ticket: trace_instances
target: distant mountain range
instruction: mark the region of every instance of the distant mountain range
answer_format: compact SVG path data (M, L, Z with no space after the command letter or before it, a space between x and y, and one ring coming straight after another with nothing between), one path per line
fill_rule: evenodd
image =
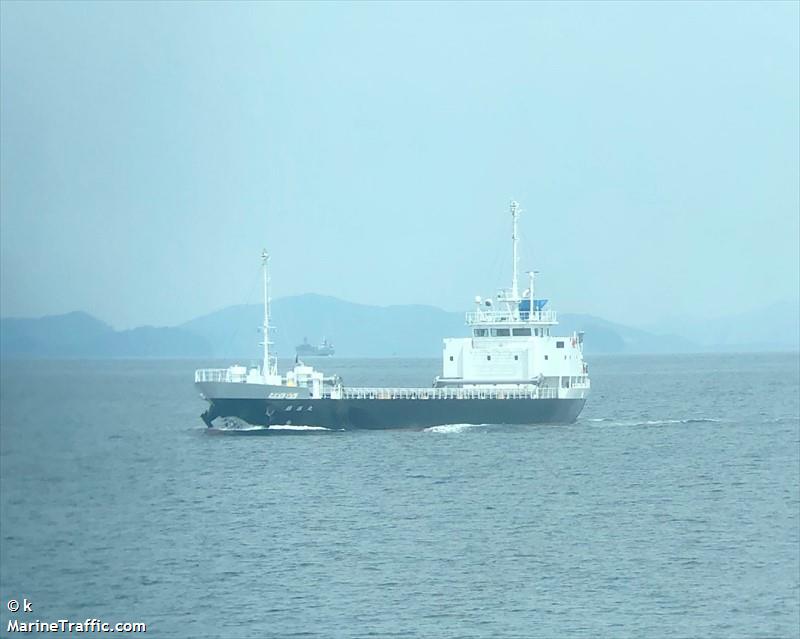
M760 309L744 311L736 314L708 320L700 321L692 318L680 317L667 318L659 324L647 328L657 332L668 326L693 342L715 351L724 352L771 350L798 350L800 343L800 300L785 300Z
M117 332L107 324L83 312L74 312L66 314L35 319L0 318L0 358L83 358L196 357L208 356L213 352L210 344L202 337L180 328L165 327L159 328L146 326Z
M260 305L232 306L173 327L144 327L120 331L85 313L78 312L35 319L7 318L0 320L0 355L4 358L118 358L132 357L258 359L260 352L262 309ZM294 357L294 347L305 339L317 344L325 337L334 344L337 357L439 357L442 337L468 335L463 313L449 312L431 306L409 305L382 307L357 304L326 296L309 294L275 300L272 305L274 349L280 357ZM777 312L739 316L711 323L705 329L700 322L682 336L629 327L589 315L559 314L559 332L566 335L576 331L586 331L586 353L674 353L740 350L797 350L800 340L797 307L790 304ZM676 327L685 328L689 323L677 322Z

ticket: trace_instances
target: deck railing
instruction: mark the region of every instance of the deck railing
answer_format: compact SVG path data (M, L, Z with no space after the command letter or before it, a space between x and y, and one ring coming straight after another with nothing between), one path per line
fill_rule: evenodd
M246 372L231 374L230 369L197 369L195 372L195 382L243 382L246 378Z
M405 399L430 399L434 400L453 399L535 399L557 398L557 388L515 389L503 389L495 388L489 389L467 388L408 388L360 387L358 388L342 388L340 397L344 399L378 399L382 400Z
M479 311L471 311L466 313L466 323L470 325L477 324L518 324L522 325L535 324L557 324L557 315L556 311L539 311L523 312L512 310L481 310Z

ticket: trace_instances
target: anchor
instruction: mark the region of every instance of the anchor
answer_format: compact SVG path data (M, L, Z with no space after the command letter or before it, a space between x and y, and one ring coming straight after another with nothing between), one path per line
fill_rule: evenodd
M214 409L213 404L200 416L208 428L213 428L213 420L219 416Z

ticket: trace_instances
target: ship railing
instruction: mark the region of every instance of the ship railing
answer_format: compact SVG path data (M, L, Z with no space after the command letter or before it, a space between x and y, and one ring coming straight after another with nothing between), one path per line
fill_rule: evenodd
M557 324L557 315L556 311L529 311L529 312L514 310L482 310L480 311L471 311L466 313L466 323L470 325L477 324L520 324L524 325L533 324Z
M545 387L530 389L494 388L490 389L470 388L416 388L358 387L358 388L343 388L340 395L341 399L356 399L395 400L402 399L425 400L464 399L548 399L557 398L558 389Z
M230 369L197 369L195 372L195 382L228 382L243 381L245 378L245 374L238 374L232 375Z

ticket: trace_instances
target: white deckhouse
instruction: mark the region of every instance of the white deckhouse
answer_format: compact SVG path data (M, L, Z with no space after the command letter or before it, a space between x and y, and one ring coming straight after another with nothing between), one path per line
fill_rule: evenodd
M517 224L520 211L518 203L512 201L510 207L512 219L513 272L511 288L500 290L494 299L475 297L475 310L466 313L466 322L471 328L472 336L464 338L444 338L443 343L443 374L435 379L434 386L441 387L482 388L488 390L513 389L532 392L537 398L586 398L590 387L588 367L583 358L583 333L574 333L570 336L559 336L555 333L557 322L556 311L545 309L548 301L534 297L534 272L529 272L529 287L520 295L518 291L518 241Z

